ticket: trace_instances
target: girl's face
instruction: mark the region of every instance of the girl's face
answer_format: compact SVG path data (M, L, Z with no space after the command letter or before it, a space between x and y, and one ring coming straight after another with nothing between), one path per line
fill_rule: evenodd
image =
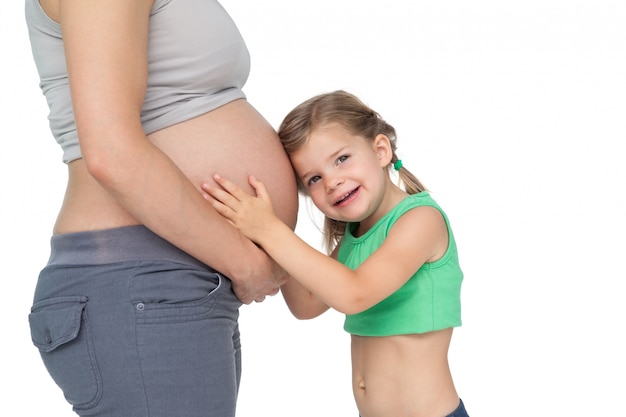
M289 157L300 180L314 203L326 216L336 220L348 222L362 222L368 219L375 221L382 216L381 207L390 181L387 168L392 156L389 140L385 135L378 135L373 141L351 133L336 124L314 130L307 143Z

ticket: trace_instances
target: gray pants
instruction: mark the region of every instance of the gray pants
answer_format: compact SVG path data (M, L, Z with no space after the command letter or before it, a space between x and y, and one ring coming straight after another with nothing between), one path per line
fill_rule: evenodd
M241 372L241 357L238 321L240 302L234 294L228 279L170 244L142 226L130 226L110 230L54 235L51 241L52 251L49 263L40 274L29 319L33 343L39 348L44 364L74 410L79 416L136 417L234 417Z

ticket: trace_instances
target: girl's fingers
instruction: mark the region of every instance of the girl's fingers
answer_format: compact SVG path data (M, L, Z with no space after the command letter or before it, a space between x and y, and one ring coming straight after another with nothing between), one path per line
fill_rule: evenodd
M230 194L216 187L211 186L207 184L204 188L207 193L214 199L225 204L227 203L228 198L231 198Z
M263 198L266 193L266 190L263 183L255 177L254 176L250 176L249 178L249 182L250 184L254 189L258 197L259 197Z
M205 195L205 198L209 201L216 200L234 210L240 201L236 198L229 192L218 187L213 186L209 184L203 184L202 188L208 195L208 199Z
M211 204L217 212L221 215L232 224L235 225L231 217L235 214L234 211L227 206L223 204L216 200L212 200Z
M271 200L267 191L266 186L265 188L264 183L253 176L252 175L249 179L250 184L254 189L256 193L257 197L261 198L263 200L267 201L271 201Z
M214 177L215 182L219 184L221 187L238 200L240 200L246 196L245 192L242 189L232 182L223 177L218 174L215 174Z

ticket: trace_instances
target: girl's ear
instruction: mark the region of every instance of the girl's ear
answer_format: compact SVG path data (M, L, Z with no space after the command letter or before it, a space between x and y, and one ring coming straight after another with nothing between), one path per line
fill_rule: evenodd
M393 153L390 140L387 135L382 134L378 134L374 139L373 144L374 150L378 157L381 167L386 168L390 163L392 159Z

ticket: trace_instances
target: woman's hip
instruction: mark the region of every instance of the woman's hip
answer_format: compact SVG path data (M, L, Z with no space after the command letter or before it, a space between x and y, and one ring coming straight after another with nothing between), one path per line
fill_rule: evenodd
M115 398L124 398L129 407L139 411L147 398L165 408L163 394L176 376L179 385L189 393L186 398L192 402L207 396L214 382L209 375L217 375L230 381L229 396L236 396L239 374L239 349L238 310L241 304L232 291L230 280L171 245L142 226L132 226L123 228L53 236L50 261L40 274L29 319L33 343L39 350L49 372L77 411L115 405Z

